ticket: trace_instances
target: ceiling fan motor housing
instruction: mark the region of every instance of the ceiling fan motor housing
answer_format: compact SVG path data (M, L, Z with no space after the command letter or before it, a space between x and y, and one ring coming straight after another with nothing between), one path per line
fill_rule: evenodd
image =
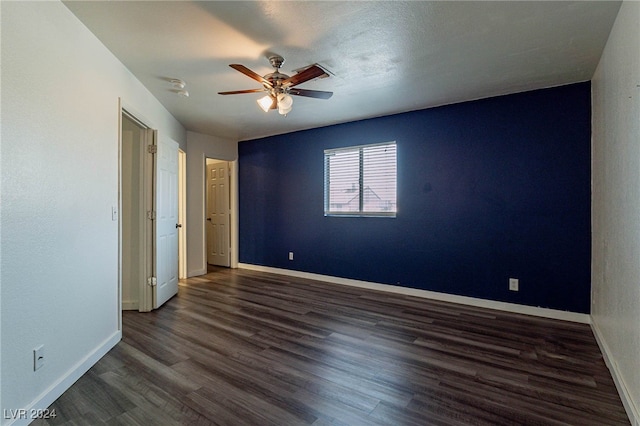
M278 72L284 62L284 58L279 55L273 55L268 58L270 63L275 70L273 73L268 74L264 76L264 79L268 81L271 85L271 88L266 84L264 84L265 87L274 97L281 93L286 93L286 88L283 88L281 82L289 78L289 76L285 74Z
M273 88L279 88L282 86L281 82L289 78L289 76L280 72L276 70L274 73L271 73L264 76L265 81L266 80L270 83ZM269 89L268 85L266 84L262 84L268 89Z

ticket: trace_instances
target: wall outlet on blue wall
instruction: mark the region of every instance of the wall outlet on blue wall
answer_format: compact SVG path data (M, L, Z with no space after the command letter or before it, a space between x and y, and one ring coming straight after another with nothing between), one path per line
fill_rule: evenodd
M291 261L293 261L294 257L294 253L293 252L289 252L288 259Z
M512 291L519 291L519 280L515 278L509 278L509 290Z

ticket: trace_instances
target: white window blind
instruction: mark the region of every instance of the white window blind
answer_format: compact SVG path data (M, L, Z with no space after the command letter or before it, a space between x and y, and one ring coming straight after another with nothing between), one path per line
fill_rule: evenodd
M386 216L396 216L396 187L397 175L396 142L387 143L367 145L328 150L324 151L325 176L324 189L325 187L324 210L325 215Z

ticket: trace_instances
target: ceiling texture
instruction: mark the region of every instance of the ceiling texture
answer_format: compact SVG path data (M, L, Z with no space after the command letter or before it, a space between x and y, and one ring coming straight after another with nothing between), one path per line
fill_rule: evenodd
M188 130L236 140L243 140L488 97L591 80L620 5L619 1L532 1L408 1L229 1L65 1L66 5ZM216 92L260 88L260 84L228 66L237 62L262 75L273 72L267 57L270 51L286 58L280 71L291 76L295 70L317 63L331 74L329 78L315 79L296 86L300 88L335 92L329 100L295 96L292 111L285 117L276 111L263 112L255 101L264 94L258 93L223 96ZM170 83L171 78L184 80L190 97L180 97Z

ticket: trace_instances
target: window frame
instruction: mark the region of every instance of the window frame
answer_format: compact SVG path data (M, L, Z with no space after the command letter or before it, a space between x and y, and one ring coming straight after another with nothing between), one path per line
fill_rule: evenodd
M358 145L327 149L324 150L323 160L324 176L323 184L324 196L324 217L378 217L395 218L398 212L397 201L398 172L397 167L397 141L388 141L384 142ZM395 198L394 203L395 207L395 211L363 211L364 207L364 176L365 172L364 167L364 149L393 145L395 149ZM329 155L341 152L352 152L358 150L359 160L358 170L359 175L358 182L359 202L358 211L330 211L330 204Z

